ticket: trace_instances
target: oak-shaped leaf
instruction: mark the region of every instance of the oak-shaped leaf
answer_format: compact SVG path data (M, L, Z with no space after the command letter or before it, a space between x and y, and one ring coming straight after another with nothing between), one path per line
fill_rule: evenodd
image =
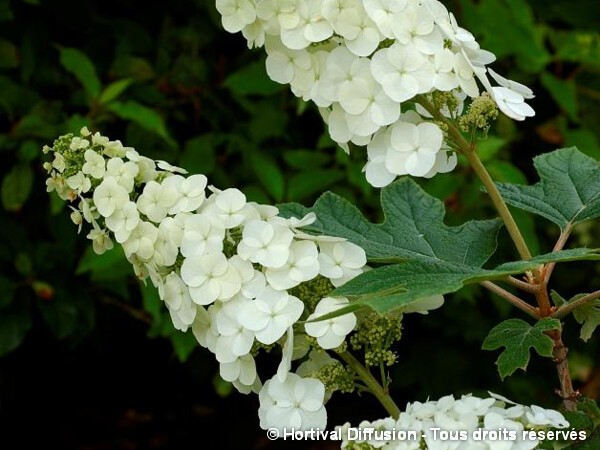
M317 219L315 223L302 229L310 233L343 237L363 248L370 262L389 263L410 260L417 260L435 263L442 261L481 267L495 251L497 243L497 235L502 222L498 219L475 221L471 221L459 226L448 226L443 223L445 212L443 203L420 188L412 179L405 177L381 190L381 205L384 215L383 223L376 224L369 222L353 204L339 196L330 192L323 194L311 209L295 203L280 206L280 214L285 217L295 217L300 218L310 212L316 213Z
M497 360L498 371L502 379L520 369L525 371L530 359L530 349L534 349L540 356L551 357L553 353L553 340L544 332L561 329L560 321L556 319L545 318L536 322L533 326L520 319L509 319L502 322L492 329L482 344L482 350L494 350L505 347Z
M504 183L496 184L502 196L506 202L513 206L541 216L553 222L563 230L584 221L600 217L600 166L599 162L581 152L575 146L540 155L534 158L534 165L540 177L540 181L532 186Z

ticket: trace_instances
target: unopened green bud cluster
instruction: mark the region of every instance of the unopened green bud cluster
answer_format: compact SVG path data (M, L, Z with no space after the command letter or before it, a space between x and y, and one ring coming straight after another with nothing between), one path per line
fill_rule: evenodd
M362 349L364 351L365 363L369 366L379 365L381 363L390 366L394 364L397 358L396 353L391 350L392 345L401 339L402 332L401 315L393 313L383 316L373 312L366 315L360 323L356 332L350 338L350 344L353 350L357 351Z
M461 130L466 133L477 132L487 133L491 125L496 119L498 115L498 108L494 100L486 92L472 101L468 108L467 113L460 117L458 124Z
M293 288L288 290L289 294L296 297L302 301L306 306L305 311L314 311L320 300L328 296L334 289L334 287L329 279L321 275L320 275L315 278L307 282L305 282Z
M325 389L329 392L334 392L339 391L345 393L352 393L355 389L355 385L351 371L339 362L334 362L323 367L319 370L310 374L310 377L318 379L325 385Z

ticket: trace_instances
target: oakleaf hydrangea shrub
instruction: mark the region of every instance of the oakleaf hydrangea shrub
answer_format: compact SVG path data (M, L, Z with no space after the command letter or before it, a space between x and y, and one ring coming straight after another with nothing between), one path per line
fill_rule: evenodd
M346 150L367 146L366 178L374 187L382 187L382 207L387 219L381 224L371 224L352 206L324 195L311 211L297 204L281 208L249 202L239 189L214 187L203 174L188 175L184 169L144 157L136 150L84 127L78 136L64 135L43 150L49 154L47 188L71 203L71 219L81 232L84 228L97 254L120 244L139 278L155 286L177 330L192 331L199 344L213 353L220 366L220 376L245 394L258 393L260 427L280 431L326 429L326 405L334 393L372 393L391 416L358 425L380 434L350 437L350 423L339 428L342 449L534 449L556 430L570 427L580 399L570 378L561 320L573 311L588 340L598 323L596 311L600 290L566 300L547 288L556 263L600 259L597 249L563 249L575 224L600 216L600 170L598 163L575 149L564 149L535 158L541 181L535 186L495 184L477 154L477 141L485 137L499 110L516 121L535 115L525 100L534 97L531 89L503 77L486 67L496 59L436 0L216 0L225 30L244 34L250 47L265 47L267 74L319 108L333 140ZM513 317L493 328L482 346L489 351L504 348L496 364L502 378L528 366L531 350L554 361L560 381L559 394L569 415L535 405L524 406L492 393L487 399L469 395L410 403L402 411L390 396L388 368L399 359L394 346L401 338L403 317L409 313L427 313L444 305L444 296L472 282L480 284L535 320L534 325ZM490 269L482 267L495 251L500 220L474 221L451 228L443 223L444 207L408 179L392 182L399 176L429 177L455 169L459 154L465 156L495 206L521 258ZM561 234L550 254L532 255L506 203L548 219L560 227ZM269 352L279 363L259 375L256 362ZM396 430L419 431L416 440L397 439ZM484 430L509 433L479 438L474 433ZM598 417L600 409L587 405L588 416ZM496 283L504 283L521 292L517 296ZM584 432L560 440L585 440ZM525 294L535 297L535 306L520 297ZM399 223L404 229L389 229Z

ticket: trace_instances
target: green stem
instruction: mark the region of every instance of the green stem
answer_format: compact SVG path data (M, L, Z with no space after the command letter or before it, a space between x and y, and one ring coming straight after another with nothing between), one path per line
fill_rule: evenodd
M494 183L491 177L475 151L469 151L466 156L475 172L486 189L491 200L503 221L520 255L523 260L528 260L532 258L531 253L508 207Z
M474 144L468 142L454 124L441 114L427 98L423 96L419 96L417 100L436 120L445 124L447 128L447 132L452 139L457 145L460 152L466 156L473 169L486 189L494 205L505 225L520 255L523 260L528 260L532 258L531 253L517 225L504 200L500 194L487 170L479 158L475 150Z
M386 389L383 388L369 370L356 359L353 355L348 352L341 352L337 353L346 364L356 372L371 392L386 410L394 419L398 419L400 414L400 410L388 393Z

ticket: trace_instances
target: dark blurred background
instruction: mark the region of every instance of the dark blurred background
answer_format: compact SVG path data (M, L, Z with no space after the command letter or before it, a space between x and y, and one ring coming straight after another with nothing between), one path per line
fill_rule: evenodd
M265 77L263 50L249 51L242 36L224 33L211 0L181 0L164 4L128 1L0 0L0 450L55 444L59 449L173 449L208 445L212 448L336 448L335 443L270 443L258 425L257 396L242 396L218 379L215 357L196 345L193 336L173 331L167 312L152 289L141 287L119 250L96 257L83 233L78 236L63 202L45 192L42 147L61 134L78 131L84 124L149 155L206 175L216 187L240 187L251 200L272 204L294 201L310 204L327 188L350 199L374 220L379 219L378 192L370 188L360 172L367 156L359 150L348 157L329 140L314 106L298 101L288 90ZM532 104L538 115L522 124L501 117L481 147L481 155L496 180L522 183L536 181L530 158L542 152L573 145L600 159L600 5L586 0L459 0L447 2L459 22L500 58L493 69L533 88L537 95ZM475 286L448 297L444 308L425 317L411 314L404 322L404 336L398 348L399 362L393 370L393 394L399 404L455 393L495 391L518 401L555 407L557 381L552 363L534 356L527 373L519 372L501 383L495 370L496 353L479 350L490 328L511 315L526 318ZM453 173L418 182L447 205L449 225L494 215L471 172L464 163ZM577 386L596 399L600 393L600 372L597 337L584 345L578 337L579 326L569 317L565 337ZM336 395L328 405L329 425L382 417L384 413L371 397ZM600 281L598 264L581 263L556 269L554 288L566 296L597 289ZM559 231L552 225L517 212L517 217L533 250L549 252ZM576 245L600 246L598 224L583 225L573 233ZM495 257L498 261L516 257L504 234Z

